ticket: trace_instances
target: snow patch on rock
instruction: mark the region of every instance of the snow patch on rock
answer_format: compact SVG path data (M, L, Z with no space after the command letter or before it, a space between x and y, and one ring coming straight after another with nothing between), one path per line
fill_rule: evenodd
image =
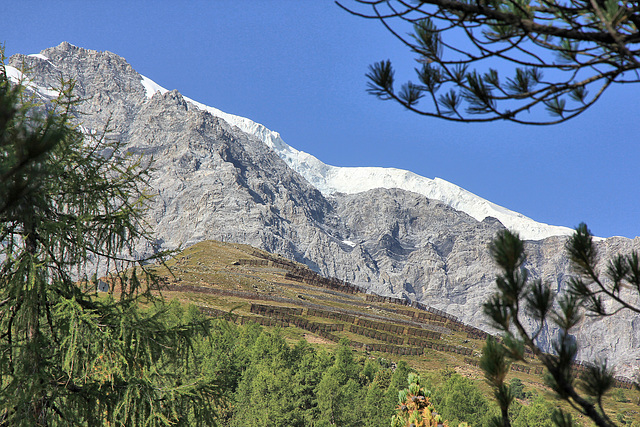
M6 74L9 80L17 84L21 84L33 91L42 97L55 98L59 96L60 94L57 90L49 89L35 84L26 76L22 72L16 68L11 66L5 65Z
M145 76L140 76L142 77L141 82L146 92L146 97L150 99L157 92L161 92L159 93L163 94L169 91Z
M40 59L47 61L49 61L49 58L42 54L31 54L27 56Z
M189 98L183 97L198 108L224 120L231 125L259 138L292 168L325 195L337 193L355 194L377 188L398 188L424 195L428 198L440 201L481 221L488 217L497 218L505 227L518 232L524 240L539 240L552 236L566 236L572 234L573 230L567 227L555 226L537 222L521 214L497 205L447 181L439 178L430 179L405 170L379 167L337 167L325 164L310 154L295 149L284 142L279 133L269 130L263 125L246 118L226 113L216 108L205 105ZM168 91L143 75L142 82L149 98L157 91L163 93Z

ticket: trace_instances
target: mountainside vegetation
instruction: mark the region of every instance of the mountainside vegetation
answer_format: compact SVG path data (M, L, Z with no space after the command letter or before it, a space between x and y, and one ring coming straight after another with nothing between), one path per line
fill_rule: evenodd
M255 386L260 391L252 397L265 414L277 407L280 414L286 411L290 425L386 425L399 407L398 391L407 388L407 373L421 373L423 390L430 393L430 401L437 414L452 427L464 422L474 425L489 425L491 418L499 415L499 408L493 401L491 388L485 385L479 363L487 334L463 324L445 313L410 306L406 301L356 292L346 284L322 278L305 266L245 245L207 240L186 249L162 266L152 267L162 284L164 297L195 305L200 312L230 321L229 327L241 336L246 328L264 333L264 338L241 339L243 344L250 347L259 342L272 348L277 337L279 356L273 356L274 350L259 350L260 357L242 362L243 384L234 389L242 397L243 405L234 402L225 422L239 418L249 421L258 408L247 409ZM544 379L546 370L530 353L526 353L525 360L512 363L505 374L515 397L509 409L509 417L513 426L552 425L551 416L558 405ZM630 422L638 420L638 392L631 388L631 382L620 377L615 384L615 391L606 395L603 402L612 412ZM407 371L396 377L397 383L393 393L381 386L382 379L393 375L398 366ZM560 408L573 414L574 421L587 420L567 405L560 404ZM306 348L309 361L302 362L296 349ZM338 378L332 378L305 371L317 369L322 373L334 373ZM417 330L439 334L416 337L410 334ZM298 386L308 391L309 398L296 397L303 391L293 392ZM368 412L360 407L370 408L370 401L378 402L376 411ZM422 354L409 354L408 349L422 347ZM300 377L305 377L305 387L292 383ZM342 405L361 412L344 414ZM382 406L385 396L394 402ZM462 353L464 348L473 350L469 356ZM338 370L335 360L342 360Z
M75 124L73 82L61 82L59 98L44 106L21 84L11 84L4 67L0 67L0 392L0 425L151 425L375 426L410 423L490 425L500 414L513 425L547 425L558 404L569 413L573 407L542 399L550 390L542 381L549 355L521 351L515 363L501 364L500 380L511 379L507 409L488 398L491 388L481 381L480 365L496 341L485 332L425 304L365 293L362 289L339 279L322 277L305 265L244 245L205 240L176 255L160 252L151 259L137 260L134 247L139 240L155 244L143 223L149 165L108 138L108 132L92 133ZM638 394L627 379L608 377L608 388L617 387L615 396L596 393L598 407L609 406L619 421L637 417ZM565 363L570 369L581 370L581 365L572 359Z

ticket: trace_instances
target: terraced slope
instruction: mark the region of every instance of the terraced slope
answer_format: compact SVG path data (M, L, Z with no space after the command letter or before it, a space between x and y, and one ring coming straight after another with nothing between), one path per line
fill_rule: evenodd
M335 279L323 277L304 265L247 245L210 241L204 241L188 248L167 262L166 266L152 266L153 270L159 275L163 293L166 297L197 305L207 315L228 318L238 323L254 322L269 327L282 327L286 336L294 340L304 338L313 343L332 346L344 338L348 339L353 347L373 355L404 359L418 369L433 370L451 366L468 371L473 376L481 376L477 367L487 333L462 322L454 316L420 303L366 293L357 286ZM535 359L529 359L527 364L513 364L511 369L529 383L541 385L544 369ZM631 389L631 383L621 377L616 386ZM578 362L576 369L584 369Z
M153 244L139 244L136 249L140 258L159 249L172 249L211 239L249 244L303 263L323 275L334 276L367 288L370 292L419 301L445 311L479 328L488 328L481 306L493 292L496 269L487 247L503 224L496 217L502 216L478 207L464 213L468 194L451 186L445 191L449 205L419 194L416 177L379 170L332 170L288 150L276 134L255 123L208 108L173 91L163 91L133 69L124 59L110 52L98 52L62 43L35 56L15 55L8 62L16 70L23 64L30 68L31 86L43 99L50 99L61 78L76 80L76 95L87 101L78 106L83 128L87 133L110 128L109 137L120 140L127 151L140 156L142 162L153 160L154 170L150 176L148 226L155 234ZM621 375L632 376L639 372L640 350L640 319L625 310L607 319L586 319L575 328L576 341L582 344L578 357L591 361L605 356ZM557 236L527 243L527 268L532 279L540 279L562 293L572 272L564 249L565 239ZM611 238L598 242L598 250L603 263L614 255L640 249L640 239ZM557 329L552 327L542 333L537 344L549 352ZM367 192L361 183L376 187L396 187L405 188L372 188ZM427 196L438 198L435 191Z
M367 293L356 286L334 279L323 277L304 265L250 246L210 240L195 244L177 255L164 266L157 265L149 267L160 277L161 291L165 297L198 306L202 312L210 316L226 318L240 324L251 322L270 328L278 328L291 343L304 339L315 345L332 349L343 338L348 339L355 350L371 358L383 358L393 362L403 360L420 372L452 369L474 380L488 397L492 392L483 379L483 374L478 366L487 333L462 322L454 316L419 303ZM528 389L553 399L543 380L544 368L534 359L527 357L525 363L512 363L510 377L519 378ZM624 413L640 422L638 409L640 394L627 379L619 378L615 386L624 390L627 401L621 402L611 395L605 399L605 406L614 413ZM584 366L576 364L576 370L583 370Z

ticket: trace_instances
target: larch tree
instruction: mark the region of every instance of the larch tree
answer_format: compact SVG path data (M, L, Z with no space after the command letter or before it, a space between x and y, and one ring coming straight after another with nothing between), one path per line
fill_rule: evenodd
M207 322L174 322L166 304L151 292L152 276L146 275L141 261L135 262L134 244L151 239L143 221L147 198L145 190L150 168L122 149L118 141L109 140L106 133L89 132L77 125L73 107L80 101L73 96L73 82L61 82L60 97L42 104L28 81L10 81L3 55L0 67L0 426L137 425L212 425L220 392L214 376L200 376L190 346L199 333L206 333ZM109 269L110 284L117 290L100 296L96 294L95 268L99 264Z
M379 21L414 54L418 65L415 69L417 82L409 81L396 88L393 67L389 60L374 63L367 74L370 93L384 100L394 100L415 113L460 122L484 122L502 120L528 124L556 124L575 117L594 104L611 84L639 83L640 4L636 1L596 0L337 0L337 4L354 15Z

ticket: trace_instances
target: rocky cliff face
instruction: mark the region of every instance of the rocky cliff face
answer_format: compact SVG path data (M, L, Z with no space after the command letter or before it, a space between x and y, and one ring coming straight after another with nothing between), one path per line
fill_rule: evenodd
M495 270L486 247L502 224L491 217L481 222L448 206L415 193L396 189L375 189L361 193L326 197L293 170L259 139L198 108L176 91L147 95L141 76L123 59L112 53L86 50L65 43L43 51L40 57L15 55L8 64L18 68L23 62L30 67L35 85L54 88L62 77L76 80L76 94L88 100L81 105L83 125L90 129L101 130L108 124L114 138L121 138L128 150L155 160L150 191L154 194L148 220L164 248L184 246L206 239L215 239L245 243L303 262L325 275L338 277L380 294L409 297L446 311L473 325L489 329L480 306L493 292ZM640 360L640 320L627 312L612 318L582 323L577 334L578 342L583 343L579 357L586 360L606 356L617 366L619 373L629 375L636 371ZM570 272L563 249L564 237L551 237L543 240L528 242L528 268L532 276L542 278L561 291ZM609 238L598 244L604 260L614 253L640 249L640 239ZM548 331L539 344L548 349L554 331Z

